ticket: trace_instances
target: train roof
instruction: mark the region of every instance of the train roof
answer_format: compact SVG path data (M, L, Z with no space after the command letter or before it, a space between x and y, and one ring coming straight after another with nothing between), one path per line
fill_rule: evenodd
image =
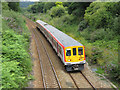
M75 46L84 46L82 44L77 41L66 34L52 26L40 20L37 20L36 22L42 25L43 27L44 25L44 28L48 30L54 37L55 35L55 37L64 47Z

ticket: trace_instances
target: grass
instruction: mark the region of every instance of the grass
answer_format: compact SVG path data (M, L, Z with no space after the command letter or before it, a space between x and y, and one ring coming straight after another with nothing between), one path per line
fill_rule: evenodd
M98 66L96 73L103 74L104 74L105 71L99 67Z

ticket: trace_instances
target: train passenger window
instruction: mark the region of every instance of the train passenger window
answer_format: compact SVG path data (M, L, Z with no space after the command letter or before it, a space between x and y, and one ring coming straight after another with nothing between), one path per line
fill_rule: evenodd
M76 48L73 48L73 55L76 55Z
M60 45L58 45L58 50L61 55L62 55L62 51Z
M78 48L78 55L83 55L83 48Z
M70 49L66 49L66 56L71 56L71 50Z

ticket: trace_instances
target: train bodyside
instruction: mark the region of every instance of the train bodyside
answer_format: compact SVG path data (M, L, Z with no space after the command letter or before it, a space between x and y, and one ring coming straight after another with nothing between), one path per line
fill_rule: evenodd
M43 26L38 23L37 24L37 28L40 29L40 30L45 36L52 46L56 52L58 56L59 56L63 63L64 63L64 46L62 45L60 45L62 44L58 42L58 39L57 41L55 37L54 39L54 35L53 35L43 27Z
M85 50L84 46L78 43L79 44L73 45L66 46L60 43L62 42L55 37L57 36L53 36L55 35L49 31L45 26L49 25L47 23L43 23L41 24L40 22L36 22L37 26L40 30L45 36L55 50L57 54L61 59L63 63L64 64L67 71L82 70L83 70L85 62Z

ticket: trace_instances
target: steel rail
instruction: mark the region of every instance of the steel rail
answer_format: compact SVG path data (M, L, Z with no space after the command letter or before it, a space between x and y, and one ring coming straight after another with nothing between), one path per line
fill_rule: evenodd
M80 71L80 72L84 77L87 81L92 87L94 90L96 90L96 89L91 82L87 79L85 75Z
M50 63L54 74L58 84L59 88L61 88L61 86L56 73L53 65L48 53L44 45L43 41L39 38L39 39L41 42L45 51ZM36 30L35 31L36 33L38 37L39 37L39 36Z
M78 90L79 90L79 88L76 82L70 73L69 74L70 76Z
M45 79L44 79L43 66L42 65L40 52L38 48L38 43L35 37L35 35L32 30L29 31L32 31L33 37L34 37L37 48L38 55L39 57L40 63L42 74L43 83L43 87L46 88Z

